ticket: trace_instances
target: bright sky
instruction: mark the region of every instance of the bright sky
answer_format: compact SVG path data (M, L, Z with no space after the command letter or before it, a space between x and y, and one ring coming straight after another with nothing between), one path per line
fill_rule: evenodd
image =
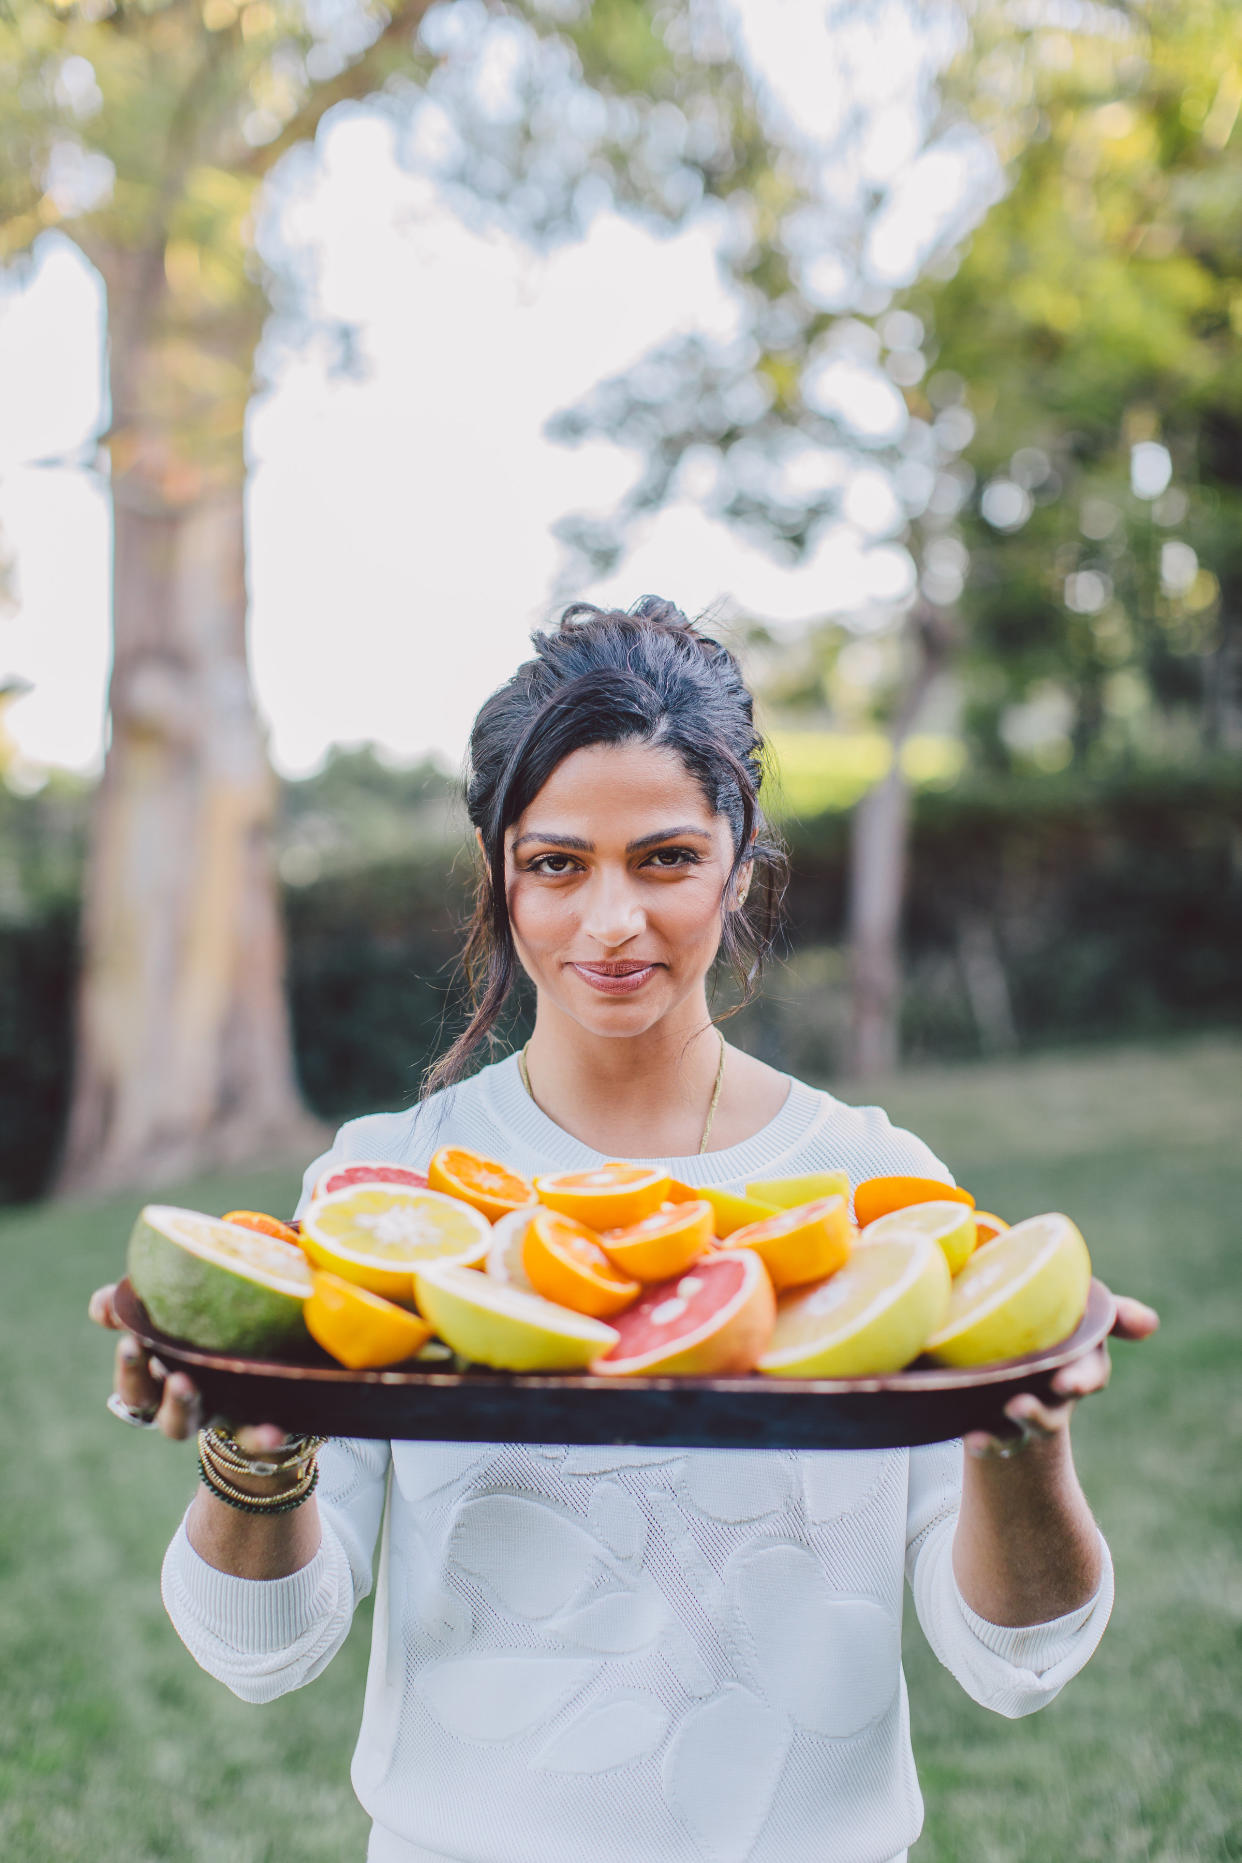
M513 239L467 231L428 183L398 166L386 124L360 111L330 127L316 180L291 209L297 232L320 246L322 309L359 326L366 379L331 379L321 357L293 361L251 416L251 666L276 765L290 775L313 769L330 743L373 741L400 759L435 751L457 764L474 709L523 654L529 628L546 619L562 555L550 528L567 510L609 508L633 474L633 459L602 443L566 450L543 436L545 420L676 330L728 333L732 310L717 277L711 221L664 240L614 215L595 221L588 241L539 259ZM0 299L0 543L15 565L17 609L0 623L0 675L31 683L6 720L29 763L99 767L109 645L109 509L106 483L76 467L35 463L76 453L99 424L104 309L98 281L66 239L46 235L26 282ZM650 523L617 577L577 593L624 604L653 589L694 613L723 598L777 622L796 622L894 591L905 570L885 532L885 506L863 487L808 564L781 568L683 502ZM945 225L968 190L970 162L943 150L912 166L913 65L894 71L878 6L861 68L891 99L864 165L894 187L881 237L884 263L895 282L912 269L933 208ZM816 135L840 72L819 10L806 0L736 0L749 51L800 132Z

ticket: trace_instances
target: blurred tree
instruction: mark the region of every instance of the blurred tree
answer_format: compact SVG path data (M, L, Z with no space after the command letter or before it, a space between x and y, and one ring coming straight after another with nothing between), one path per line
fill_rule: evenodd
M670 219L699 201L718 167L737 168L733 128L744 123L745 86L726 72L727 47L703 61L695 5L661 10L637 0L515 6L392 0L10 0L0 11L0 262L20 263L42 231L60 228L98 268L107 286L110 420L98 443L115 502L114 663L109 696L110 734L87 871L75 1080L62 1182L72 1188L164 1179L240 1155L305 1143L308 1132L294 1080L270 848L274 791L251 693L245 651L244 427L258 344L273 296L296 314L298 279L277 277L257 248L260 189L281 156L312 138L329 109L372 96L407 126L420 97L435 92L442 119L459 124L441 175L463 200L502 208L537 238L575 230L607 191ZM699 74L691 117L667 102L681 70Z

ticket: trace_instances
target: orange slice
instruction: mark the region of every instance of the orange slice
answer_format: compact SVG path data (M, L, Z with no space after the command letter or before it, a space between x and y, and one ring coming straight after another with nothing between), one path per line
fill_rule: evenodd
M314 1271L313 1290L303 1306L304 1319L311 1336L329 1354L350 1370L373 1369L400 1363L416 1355L432 1336L432 1328L426 1321L391 1302L330 1272Z
M264 1213L247 1210L235 1210L226 1214L222 1220L264 1235L300 1246L300 1236L298 1230L279 1219Z
M402 1304L414 1304L413 1270L430 1259L450 1260L467 1267L480 1266L487 1252L491 1231L485 1216L468 1204L434 1191L395 1183L370 1183L346 1188L310 1203L302 1217L301 1245L313 1265Z
M491 1222L533 1200L533 1192L530 1182L504 1165L467 1149L445 1146L434 1154L428 1166L428 1182L431 1189L459 1198L477 1209Z
M969 1192L938 1180L911 1176L877 1176L860 1183L854 1197L855 1218L860 1228L864 1228L880 1217L896 1210L931 1201L955 1201L973 1209L975 1200Z
M1006 1221L993 1213L976 1211L974 1213L976 1236L976 1249L993 1240L1011 1226Z
M545 1299L596 1319L607 1319L633 1303L642 1291L638 1282L620 1273L611 1263L594 1232L575 1219L545 1211L534 1217L527 1229L522 1247L522 1263L533 1288Z
M587 1172L544 1175L534 1179L534 1193L544 1206L598 1230L632 1224L654 1213L665 1199L669 1186L668 1176L646 1167L617 1161Z
M601 1232L599 1242L615 1268L643 1283L664 1280L683 1273L711 1246L714 1233L713 1211L710 1202L698 1200L666 1205L638 1223Z
M777 1206L733 1192L709 1186L689 1186L677 1180L670 1180L667 1196L669 1201L680 1202L704 1200L710 1203L713 1213L715 1235L719 1238L727 1237L737 1229L775 1212Z
M782 1212L735 1231L722 1246L729 1251L741 1248L753 1250L762 1260L778 1292L822 1279L844 1265L852 1250L854 1233L843 1196L834 1195Z

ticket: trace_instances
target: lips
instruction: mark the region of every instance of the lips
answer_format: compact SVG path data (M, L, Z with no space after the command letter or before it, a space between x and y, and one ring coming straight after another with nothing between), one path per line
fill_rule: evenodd
M615 995L631 994L642 987L655 972L658 966L653 962L644 962L640 960L603 960L589 963L573 963L569 966L591 987L604 994Z

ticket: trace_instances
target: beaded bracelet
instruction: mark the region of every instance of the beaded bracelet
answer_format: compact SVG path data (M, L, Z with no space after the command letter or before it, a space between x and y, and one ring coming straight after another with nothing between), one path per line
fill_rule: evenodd
M323 1436L309 1435L294 1437L281 1448L262 1456L252 1456L239 1449L232 1434L211 1426L199 1431L200 1452L206 1448L214 1465L225 1474L266 1477L295 1470L300 1478L311 1458L327 1439Z
M241 1511L256 1514L272 1514L290 1511L303 1503L313 1491L318 1481L317 1451L325 1439L318 1437L303 1437L285 1446L281 1460L271 1463L247 1457L237 1449L232 1438L217 1430L208 1428L198 1432L199 1470L205 1485L222 1500ZM294 1485L269 1495L254 1495L238 1489L230 1478L264 1476L277 1473L293 1473Z
M318 1484L319 1474L317 1463L313 1463L293 1489L282 1491L274 1495L256 1496L246 1494L236 1488L212 1467L208 1459L200 1451L199 1462L199 1473L206 1487L222 1501L238 1511L255 1515L276 1515L292 1511L304 1504Z

